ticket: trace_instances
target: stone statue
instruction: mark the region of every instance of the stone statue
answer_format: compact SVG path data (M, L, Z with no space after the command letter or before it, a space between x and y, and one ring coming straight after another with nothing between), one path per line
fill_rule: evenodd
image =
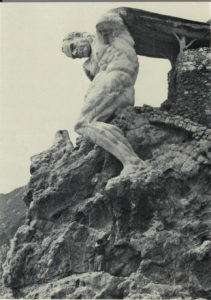
M84 33L72 32L64 40L62 50L68 57L75 58L79 58L88 57L84 64L84 71L92 82L86 94L85 99L78 122L75 126L75 131L79 134L90 139L94 143L108 151L121 161L124 167L122 171L121 175L127 174L147 165L137 156L129 142L123 135L122 131L114 125L106 123L114 114L126 107L134 105L134 85L137 77L139 66L137 56L134 47L134 42L123 21L119 15L114 13L106 13L99 21L96 26L96 35L94 36Z

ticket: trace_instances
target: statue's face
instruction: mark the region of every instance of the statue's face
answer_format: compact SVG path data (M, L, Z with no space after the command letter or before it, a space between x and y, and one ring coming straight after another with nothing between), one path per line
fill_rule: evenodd
M62 51L69 57L73 58L78 58L89 57L91 52L91 46L89 41L88 40L88 39L80 37L77 37L73 39L68 39L68 38L63 41Z

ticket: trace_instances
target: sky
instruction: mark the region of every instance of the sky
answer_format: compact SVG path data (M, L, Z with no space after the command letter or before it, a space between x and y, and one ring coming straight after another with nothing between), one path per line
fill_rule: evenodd
M109 2L76 2L20 3L2 3L0 7L1 35L0 54L1 58L0 63L1 94L0 103L0 193L7 193L16 188L27 184L30 178L29 170L30 164L30 157L44 151L52 145L57 130L67 129L74 144L76 136L73 127L82 106L84 97L89 85L89 81L82 69L83 60L72 60L64 55L61 51L62 40L70 31L86 31L94 34L96 22L101 14L112 8L123 6L133 7L159 13L193 20L206 22L211 16L209 2ZM159 106L167 97L167 73L170 69L170 63L166 60L150 58L139 56L140 70L135 87L136 91L136 105L148 104L154 106Z

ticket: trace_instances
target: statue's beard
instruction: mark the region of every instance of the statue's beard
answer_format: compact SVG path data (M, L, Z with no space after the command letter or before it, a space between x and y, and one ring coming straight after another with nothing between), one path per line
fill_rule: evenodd
M90 48L87 46L80 46L76 47L73 51L72 49L72 58L79 58L88 57L90 53Z

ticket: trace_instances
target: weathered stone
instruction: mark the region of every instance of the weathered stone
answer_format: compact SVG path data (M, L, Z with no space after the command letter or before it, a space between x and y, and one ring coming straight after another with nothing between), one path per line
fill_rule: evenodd
M208 59L204 59L210 52L210 48L203 48L203 55L199 55L199 49L191 50L187 50L178 56L177 60L169 74L168 100L163 103L162 106L163 109L168 111L173 114L180 115L187 117L195 122L203 124L209 127L211 126L211 122L209 117L205 111L211 109L210 92L210 84L209 73L210 63Z
M100 272L92 273L88 272L90 273L86 273L69 276L63 279L57 281L53 280L50 282L41 286L35 286L31 288L26 288L22 290L22 295L32 299L37 298L43 298L60 299L64 298L75 299L112 299L116 299L121 298L121 290L118 289L118 285L121 279L104 272Z
M136 108L130 107L119 113L111 122L122 130L139 157L146 162L146 166L138 168L134 173L119 175L123 167L117 159L97 146L79 137L74 148L65 129L57 132L54 144L50 149L32 157L30 170L31 178L26 190L24 200L28 207L26 221L17 231L11 242L10 249L0 247L0 259L7 257L3 270L5 285L13 291L4 291L0 288L1 298L104 298L193 300L199 297L210 298L211 286L209 274L210 252L210 218L210 197L211 135L209 127L210 96L209 61L210 29L208 24L180 19L128 8L119 8L112 11L120 15L134 39L137 54L170 59L173 67L168 76L169 86L168 100L161 106L165 111L147 106ZM181 41L184 37L188 43L195 39L188 49L181 49ZM100 66L104 72L105 63L102 59ZM108 51L110 56L114 55L114 51Z
M181 297L198 297L202 289L206 297L210 292L207 281L202 282L197 273L194 261L197 256L197 268L206 272L204 260L208 263L206 256L207 246L201 246L208 236L207 224L208 220L205 214L208 208L210 190L208 151L210 143L206 140L196 141L187 139L186 131L178 128L150 124L147 120L147 112L139 114L140 110L132 108L121 113L113 122L121 128L122 124L133 123L134 128L126 126L125 134L139 156L148 163L148 167L130 175L119 176L122 167L116 159L96 146L82 139L76 148L63 151L67 145L60 142L32 159L32 164L35 168L27 189L28 219L23 227L19 228L12 242L4 268L4 283L23 298L61 298L80 297L107 298L112 297L133 299L139 297L177 299ZM163 113L156 109L151 109L150 113L156 112L159 117ZM182 117L174 119L182 123ZM163 114L165 121L168 114ZM199 248L192 247L197 243Z
M9 249L10 243L10 239L12 239L18 227L22 225L25 221L26 211L26 206L22 200L23 195L25 191L25 187L21 187L7 194L0 194L0 295L3 295L5 292L10 294L8 290L3 286L2 279L2 266L6 258L7 253ZM7 297L10 298L12 297Z

